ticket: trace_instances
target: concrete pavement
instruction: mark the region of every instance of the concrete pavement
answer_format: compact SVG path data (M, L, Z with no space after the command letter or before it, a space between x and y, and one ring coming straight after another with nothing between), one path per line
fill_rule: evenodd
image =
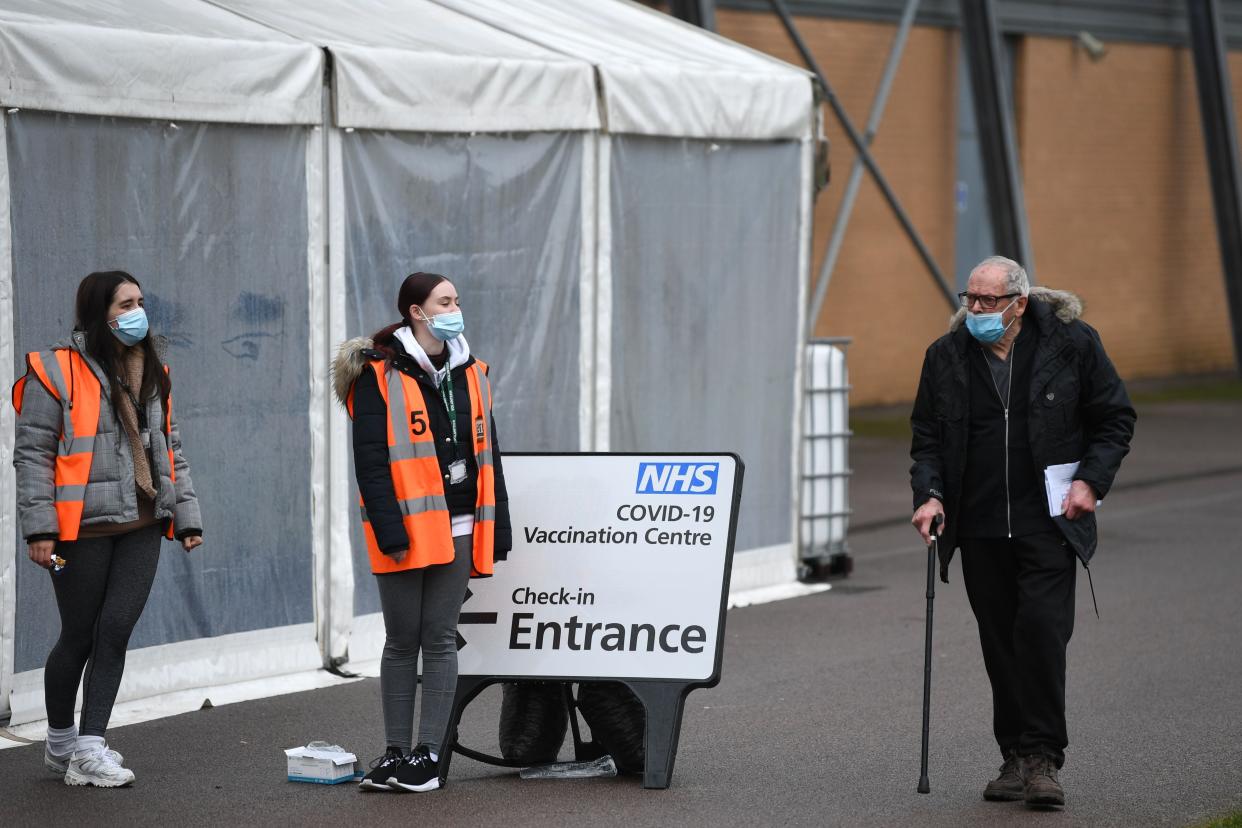
M370 758L382 748L377 680L227 706L113 730L109 737L139 777L132 790L68 789L42 770L38 746L0 751L0 825L63 824L87 821L136 824L382 824L399 820L431 825L933 825L1186 825L1242 808L1242 548L1237 518L1242 512L1242 403L1156 405L1141 409L1135 449L1101 514L1101 546L1093 567L1102 618L1095 620L1085 578L1080 579L1077 625L1070 649L1068 696L1071 744L1063 777L1070 805L1060 813L1031 813L1020 804L984 803L980 790L1000 761L990 735L990 696L957 562L936 600L931 795L916 795L922 672L925 555L908 525L905 447L896 441L862 441L854 455L857 520L876 527L852 536L856 573L824 594L730 611L722 684L689 697L673 783L669 791L644 791L636 779L521 781L514 773L457 757L448 789L425 795L361 794L351 786L321 787L285 782L282 749L316 738L333 739ZM472 747L495 752L499 691L493 687L466 714L461 739Z

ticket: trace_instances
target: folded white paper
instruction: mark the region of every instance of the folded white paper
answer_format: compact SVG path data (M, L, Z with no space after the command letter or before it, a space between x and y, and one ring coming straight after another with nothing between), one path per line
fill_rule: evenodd
M1064 503L1076 472L1079 466L1079 462L1051 465L1045 469L1045 480L1046 492L1050 516L1054 517L1062 515L1064 511Z

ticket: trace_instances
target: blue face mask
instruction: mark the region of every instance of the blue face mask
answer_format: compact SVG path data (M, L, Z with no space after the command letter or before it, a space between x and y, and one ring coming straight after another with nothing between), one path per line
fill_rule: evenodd
M428 317L424 314L428 327L435 338L442 341L452 340L464 332L464 320L461 311L452 311Z
M132 346L140 342L147 336L149 328L147 316L144 309L140 307L121 315L112 320L109 326L113 334L126 346Z
M983 314L967 313L966 324L968 331L979 341L986 344L996 343L1004 334L1013 321L1008 324L1003 324L1002 320L1003 314L1018 300L1014 299L1006 308L996 312Z

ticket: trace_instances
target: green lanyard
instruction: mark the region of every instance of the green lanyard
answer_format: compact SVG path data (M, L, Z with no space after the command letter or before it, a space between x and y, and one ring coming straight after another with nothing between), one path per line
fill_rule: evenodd
M456 445L458 437L458 425L456 417L455 396L454 397L451 369L446 372L445 378L439 386L440 393L448 412L451 426L453 444Z

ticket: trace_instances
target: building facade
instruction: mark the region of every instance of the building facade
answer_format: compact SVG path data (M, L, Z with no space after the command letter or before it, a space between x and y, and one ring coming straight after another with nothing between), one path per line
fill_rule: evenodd
M1126 3L998 2L998 13L1008 53L1018 146L1037 284L1077 292L1122 375L1130 380L1236 370L1183 3L1146 0ZM963 286L971 265L992 251L954 1L922 2L872 151L947 279ZM815 334L853 337L850 358L854 405L895 404L912 399L925 346L945 329L950 309L873 182L865 177ZM904 4L901 0L854 2L804 0L790 4L801 32L858 128L865 123ZM766 0L724 0L715 5L715 23L720 34L795 64L802 61ZM834 115L826 111L825 126L832 148L833 183L817 198L813 276L819 272L855 153ZM1242 1L1222 3L1227 40L1234 50L1242 48ZM1236 110L1242 102L1242 51L1231 52L1229 65ZM1078 33L1087 32L1105 48L1092 54Z

